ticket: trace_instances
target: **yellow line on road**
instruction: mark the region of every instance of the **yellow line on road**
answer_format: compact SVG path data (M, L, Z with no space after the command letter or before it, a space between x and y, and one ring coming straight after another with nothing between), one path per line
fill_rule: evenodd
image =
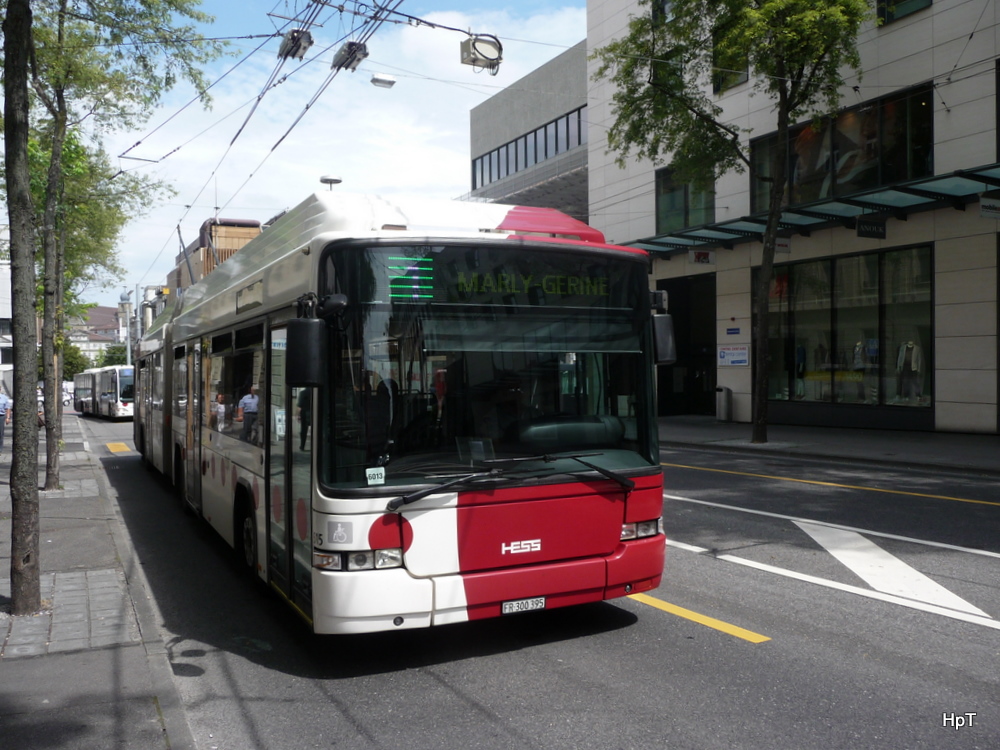
M756 644L772 640L768 637L745 629L669 603L644 594L633 594L628 597L635 600L666 612Z
M118 453L129 452L132 450L124 443L118 442L116 443L110 443L106 444L109 451L113 453Z
M661 463L661 466L676 468L722 473L773 480L801 483L836 488L875 492L898 495L986 505L1000 507L1000 502L980 500L907 491L836 483L779 476L768 475L705 467L665 463Z

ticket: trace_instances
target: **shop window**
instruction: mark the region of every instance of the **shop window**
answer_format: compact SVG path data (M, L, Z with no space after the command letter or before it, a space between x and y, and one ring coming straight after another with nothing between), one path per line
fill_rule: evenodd
M828 402L832 400L834 378L837 368L837 357L831 329L832 312L831 308L833 264L828 260L798 264L789 268L790 306L792 319L785 344L786 357L778 362L784 366L790 386L787 398L803 401Z
M834 373L834 396L838 403L878 404L879 330L879 302L878 298L879 258L875 253L860 256L836 259L833 302L836 312L835 339L837 343L836 361L837 367Z
M885 326L884 330L886 361L883 370L882 388L885 403L894 406L928 406L932 403L930 384L932 332L931 275L931 250L927 246L888 252L884 255L882 295L885 301Z
M910 407L932 406L932 332L931 247L912 248L777 266L769 293L769 332L768 397L773 400Z

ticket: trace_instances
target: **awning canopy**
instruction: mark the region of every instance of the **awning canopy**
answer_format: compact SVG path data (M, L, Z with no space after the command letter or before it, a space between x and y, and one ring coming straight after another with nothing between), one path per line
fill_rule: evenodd
M839 227L855 229L858 219L877 219L892 218L905 221L909 214L949 207L964 211L967 204L979 201L981 194L1000 188L1000 162L972 169L958 170L949 174L915 180L784 208L779 224L778 237L789 237L796 234L807 236L813 231ZM731 248L740 243L762 241L768 215L764 212L736 219L690 228L620 244L639 247L660 255L673 255L695 249Z

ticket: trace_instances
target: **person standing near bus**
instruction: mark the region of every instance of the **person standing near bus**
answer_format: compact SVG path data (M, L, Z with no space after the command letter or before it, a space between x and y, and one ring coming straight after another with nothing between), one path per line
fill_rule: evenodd
M253 441L253 435L257 424L259 401L255 386L250 386L249 392L241 398L238 404L236 420L242 422L242 429L240 439L244 441Z
M0 453L2 453L4 445L4 440L5 426L10 423L11 413L11 401L5 393L0 392Z
M224 394L220 392L217 395L215 407L216 427L219 432L223 432L225 427L226 411L225 398Z
M304 388L299 392L297 400L298 418L300 425L300 451L306 451L307 436L311 421L312 394L310 388Z

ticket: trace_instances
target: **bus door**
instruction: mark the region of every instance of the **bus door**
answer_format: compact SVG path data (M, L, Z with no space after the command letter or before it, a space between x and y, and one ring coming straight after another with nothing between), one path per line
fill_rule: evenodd
M287 387L285 363L286 328L281 327L271 330L269 381L267 397L268 490L265 503L268 522L268 570L270 582L304 613L311 616L311 574L312 552L311 529L312 457L311 443L312 389Z
M200 342L195 342L187 349L187 394L185 439L185 497L192 507L200 514L201 508L201 464L202 460L201 443L202 406L201 351Z

